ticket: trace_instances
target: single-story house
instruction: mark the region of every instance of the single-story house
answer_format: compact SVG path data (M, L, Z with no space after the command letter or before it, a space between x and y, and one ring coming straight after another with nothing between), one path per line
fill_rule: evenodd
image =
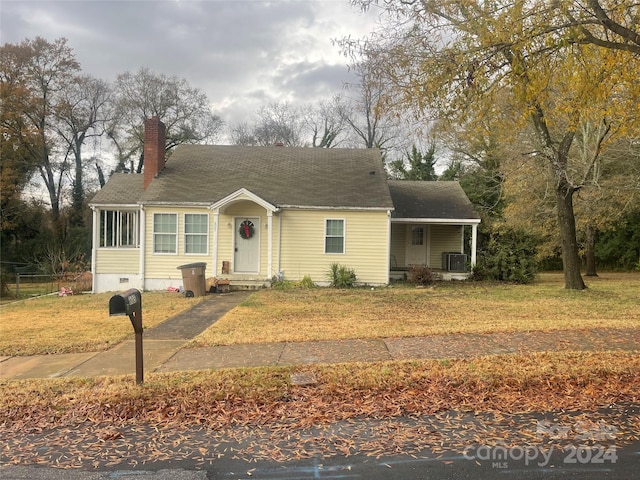
M360 283L383 286L394 276L402 276L411 264L425 265L446 274L464 275L475 262L477 226L481 220L457 182L424 182L388 181L378 149L343 149L190 145L177 146L165 163L165 127L156 116L145 121L144 174L115 173L91 201L93 216L92 270L95 292L129 289L159 290L182 285L181 264L206 263L206 276L227 280L239 287L252 283L267 284L272 279L299 280L308 275L317 284L327 284L330 264L337 263L353 269ZM470 262L464 256L464 226L471 227Z

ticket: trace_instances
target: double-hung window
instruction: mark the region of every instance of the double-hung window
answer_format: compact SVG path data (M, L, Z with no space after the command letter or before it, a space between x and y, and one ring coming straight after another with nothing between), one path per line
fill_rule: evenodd
M327 219L325 226L325 253L344 253L345 249L345 221L342 219Z
M207 254L208 238L208 214L185 214L184 219L185 225L185 237L184 244L185 254Z
M177 214L159 213L155 213L153 219L153 249L154 253L165 254L177 254Z

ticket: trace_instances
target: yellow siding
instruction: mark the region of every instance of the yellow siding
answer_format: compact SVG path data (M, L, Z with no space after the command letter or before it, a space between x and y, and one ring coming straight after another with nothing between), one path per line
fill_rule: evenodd
M212 212L206 208L183 208L161 207L150 207L146 209L145 234L145 278L182 279L182 272L176 268L181 265L198 262L203 262L207 263L205 275L210 276L212 269L212 263L213 221L214 217ZM184 255L184 217L186 213L193 214L207 214L209 218L209 240L208 253L204 255ZM178 223L177 254L153 254L153 219L154 213L169 213L178 215Z
M286 279L298 280L308 274L315 282L326 282L329 266L335 262L353 268L361 282L376 284L387 283L388 267L388 221L387 212L286 210L273 214L271 233L267 228L267 213L264 208L250 201L240 201L231 205L219 214L217 261L217 270L219 274L223 261L230 261L233 274L235 223L236 218L259 217L260 263L259 278L270 278L282 270ZM214 213L205 208L187 208L153 207L146 209L145 240L146 244L145 267L145 277L159 279L181 279L181 271L176 268L186 263L203 262L207 263L206 276L214 275L213 257L214 237ZM209 215L209 251L207 255L184 255L184 213L204 213ZM178 254L153 254L153 213L178 213ZM345 254L325 254L325 219L345 219ZM272 269L268 272L268 236L272 233ZM277 244L281 237L282 245Z
M96 274L117 274L121 273L138 274L139 268L140 250L136 248L98 248L96 251Z
M430 225L430 267L438 269L442 268L442 252L460 252L462 241L462 226L458 225Z
M280 213L282 224L281 268L284 273L284 278L291 280L298 280L308 275L316 282L326 282L329 266L333 263L345 265L355 270L358 280L362 282L382 284L387 282L388 266L388 219L386 211L324 211L288 210ZM325 254L325 224L327 219L345 219L345 254Z

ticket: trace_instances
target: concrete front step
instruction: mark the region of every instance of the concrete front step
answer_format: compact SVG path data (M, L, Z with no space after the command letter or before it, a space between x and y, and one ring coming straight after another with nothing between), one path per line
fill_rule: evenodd
M230 280L230 290L233 291L259 290L264 288L268 288L271 286L271 282L263 280Z
M271 287L271 283L270 279L258 278L248 275L244 276L236 275L223 275L216 278L215 284L217 287L219 293L223 293L226 291L245 291L258 290Z

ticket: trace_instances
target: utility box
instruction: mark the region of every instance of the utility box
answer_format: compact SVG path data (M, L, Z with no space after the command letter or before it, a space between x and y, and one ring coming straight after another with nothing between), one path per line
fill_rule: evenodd
M188 264L176 267L182 271L183 285L186 295L191 296L188 292L192 293L194 297L204 296L206 292L206 280L205 278L206 262L198 262L196 263Z
M444 252L442 255L442 267L445 271L458 272L465 272L466 270L467 255L459 253L453 252Z

